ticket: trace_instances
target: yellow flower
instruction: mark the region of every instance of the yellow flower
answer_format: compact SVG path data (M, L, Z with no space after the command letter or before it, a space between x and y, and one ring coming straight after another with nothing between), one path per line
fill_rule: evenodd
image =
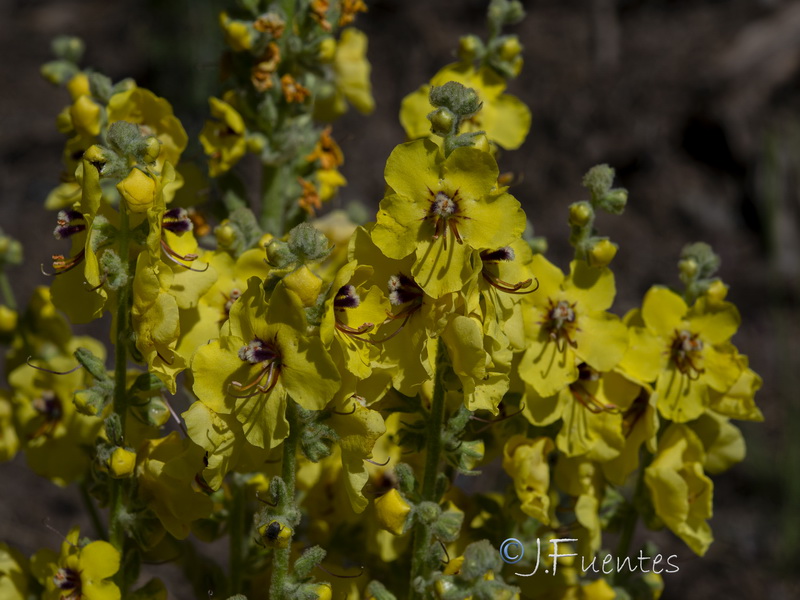
M213 97L209 101L211 114L215 121L206 121L199 138L205 152L209 157L209 173L212 177L216 177L230 170L245 154L247 147L245 139L246 127L243 119L231 104Z
M44 588L43 600L119 600L121 596L119 588L110 579L120 568L120 554L112 545L104 541L96 541L83 545L79 544L79 530L76 526L68 533L62 544L60 555L48 550L39 551L32 559L32 571Z
M375 104L372 95L370 80L371 67L366 57L367 45L367 38L364 33L354 28L347 28L342 31L340 39L337 45L332 67L334 84L331 92L317 99L315 105L315 118L324 121L332 121L346 112L348 102L363 114L371 113L374 109Z
M712 517L713 483L704 473L703 466L705 455L702 443L688 426L673 423L664 433L659 442L658 451L650 465L645 469L645 481L650 491L656 515L697 554L703 556L713 540L712 532L706 520Z
M516 97L503 93L506 87L506 81L491 69L485 66L476 71L472 65L456 63L446 66L432 78L430 85L425 85L404 99L401 106L400 120L409 139L431 136L430 123L426 116L435 108L429 103L429 94L431 86L440 86L450 81L455 81L475 90L483 104L479 112L462 125L460 132L485 131L490 141L507 150L517 149L524 141L531 126L531 113L525 104Z
M581 261L572 261L569 277L565 277L561 271L539 254L532 258L530 267L541 285L536 292L523 297L523 312L528 347L519 366L520 378L532 389L533 397L550 398L578 379L580 363L585 363L595 371L602 372L612 370L624 355L628 341L627 329L616 315L605 312L613 302L615 291L614 276L608 268L596 269Z
M522 511L546 525L550 523L550 499L549 495L550 475L548 456L554 449L553 441L547 437L541 437L534 439L528 439L520 435L516 435L507 441L504 448L503 467L507 474L512 477L517 495L520 500Z
M158 518L166 530L177 539L184 539L190 534L190 526L193 521L208 516L212 508L212 502L204 493L194 490L193 485L196 475L203 470L203 449L189 440L182 440L177 432L173 432L163 438L147 441L138 453L138 462L136 470L139 494Z
M4 543L0 542L0 598L7 600L27 600L28 596L28 561L20 552Z
M250 28L246 22L232 19L224 11L219 14L219 23L224 33L226 43L236 52L248 50L252 48L252 36Z
M87 95L81 95L75 101L69 110L71 121L75 131L80 135L89 136L98 136L101 130L102 107L93 100Z
M493 157L488 153L469 147L456 148L446 159L435 144L428 140L419 140L396 146L386 163L385 178L390 190L381 202L376 225L372 232L373 241L387 257L401 259L413 253L415 257L411 272L422 289L436 299L447 293L461 291L468 282L476 276L479 263L476 251L497 249L512 243L521 235L525 227L525 216L518 201L497 185L498 167Z
M110 99L108 105L108 119L109 125L117 121L125 121L139 125L143 133L157 137L161 144L161 149L158 159L158 168L162 167L163 162L170 162L174 167L178 165L179 159L188 142L188 137L179 120L174 116L171 105L165 99L158 97L152 92L144 88L135 87L113 95Z
M726 302L713 302L705 297L698 298L691 310L679 295L663 287L653 287L646 293L640 312L636 311L627 317L631 330L631 349L620 364L621 368L640 381L655 381L659 412L664 418L677 422L688 422L700 416L709 406L711 389L724 395L737 381L744 370L730 341L740 322L739 314L733 304Z

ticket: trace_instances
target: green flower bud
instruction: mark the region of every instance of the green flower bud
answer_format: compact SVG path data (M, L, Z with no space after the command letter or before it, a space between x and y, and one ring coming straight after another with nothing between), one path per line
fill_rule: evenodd
M302 555L296 560L293 566L294 575L298 578L303 579L309 576L313 569L323 561L327 553L324 549L319 546L313 546L304 551Z
M590 223L594 216L594 212L590 204L585 201L572 203L569 208L569 225L576 227L585 227Z
M221 222L214 230L215 235L218 245L223 249L227 249L232 248L235 244L237 236L236 230L227 219Z
M53 40L51 44L51 48L53 53L57 58L74 63L80 62L84 52L85 46L82 40L77 37L64 35L60 35Z
M482 41L476 35L468 35L466 36L462 36L459 41L458 54L459 59L463 62L470 63L481 58L485 51Z
M506 61L512 61L522 52L522 47L517 36L513 35L511 36L506 36L500 45L499 50L499 54L502 59Z
M324 233L307 223L302 223L292 229L289 234L288 245L289 250L295 255L300 262L304 263L322 260L328 256L332 250L332 245Z
M500 556L496 548L487 540L482 540L471 544L464 550L464 561L461 568L461 573L465 579L472 580L481 577L489 571L499 572L502 567Z
M115 91L112 80L108 77L100 73L94 72L89 74L89 83L92 96L106 105Z
M681 264L686 260L691 260L696 263L697 269L695 277L698 279L707 279L712 277L720 267L721 261L719 256L713 252L711 246L703 242L699 242L685 246L681 253L681 262L678 264L681 270L682 280L684 271L687 267L680 267Z
M45 80L54 85L64 85L79 73L77 66L71 62L63 60L58 60L45 63L40 69L40 73Z
M593 201L599 201L610 189L612 185L614 177L614 170L606 164L602 164L593 167L587 172L583 179L583 186L589 190L592 196Z
M442 510L440 506L434 502L424 501L418 504L416 508L416 513L418 517L423 523L430 524L434 523L438 519L442 512Z
M368 585L365 591L365 600L397 600L397 598L390 592L379 581L373 580Z
M76 409L80 414L91 416L97 416L102 412L110 396L103 390L96 385L90 388L76 391L73 397L73 402Z
M619 188L609 190L599 201L598 205L611 214L619 215L623 213L627 203L628 195L627 189Z
M458 82L450 81L441 86L433 86L430 91L430 101L433 106L438 107L446 107L453 113L462 119L469 118L480 110L482 103L477 93L474 89L466 87Z
M447 107L439 107L428 115L428 118L431 122L431 132L442 137L455 133L455 129L457 122L457 117Z
M90 350L80 347L74 352L75 358L92 376L96 381L106 381L110 380L104 362L100 359L92 354Z
M286 242L277 239L273 239L266 245L266 258L270 266L279 269L284 269L288 268L292 265L297 263L298 259L296 255L291 250Z
M400 491L405 494L411 494L416 486L416 480L412 469L407 463L400 463L395 466L394 471L398 481Z
M432 530L435 536L445 542L450 542L454 541L458 538L463 523L464 515L462 511L456 509L454 510L447 510L442 513L433 525Z

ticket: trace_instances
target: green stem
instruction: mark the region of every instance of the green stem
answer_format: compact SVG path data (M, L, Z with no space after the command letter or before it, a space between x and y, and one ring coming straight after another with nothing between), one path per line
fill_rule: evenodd
M285 220L285 199L284 194L287 184L292 176L292 164L285 163L277 166L264 165L262 172L262 201L260 225L265 232L279 237L284 234Z
M18 307L14 293L4 269L5 265L0 262L0 290L2 293L6 306L12 310L17 311Z
M130 234L129 219L124 199L120 199L120 224L118 232L118 253L127 268L127 282L119 289L117 299L117 309L115 351L115 383L113 405L114 412L119 418L121 435L124 442L127 405L127 351L130 333L130 313L129 302L133 281L129 261L129 238ZM126 534L122 521L122 516L127 502L125 480L112 480L111 484L109 541L124 557ZM127 581L124 566L117 575L118 582L123 583ZM122 565L128 564L125 560ZM124 596L124 586L122 590Z
M286 487L286 494L283 505L279 508L285 515L290 505L294 503L295 494L296 462L300 423L295 403L291 398L287 398L287 404L286 417L289 423L289 435L284 441L282 467L282 478ZM272 575L269 598L273 600L285 600L284 592L289 574L289 563L291 550L290 546L286 548L275 548L273 556Z
M444 378L445 372L448 367L446 347L440 337L438 344L434 390L428 422L426 458L421 497L423 501L437 502L436 484L442 447L442 425L444 417L445 399ZM408 598L412 600L418 597L412 582L418 577L427 578L427 562L426 557L430 545L431 535L430 525L418 521L414 530L410 587Z
M100 518L100 516L96 506L89 492L86 482L81 482L79 489L80 491L82 500L88 512L94 528L96 537L99 539L108 540L108 534Z

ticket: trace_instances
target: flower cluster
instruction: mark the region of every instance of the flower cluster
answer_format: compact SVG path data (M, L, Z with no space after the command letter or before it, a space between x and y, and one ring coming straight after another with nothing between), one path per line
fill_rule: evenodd
M78 66L80 43L62 38L45 74L67 88L73 100L58 119L66 140L64 181L45 201L56 216L55 238L68 239L72 250L52 259L52 288L38 287L26 310L0 312L0 335L7 344L8 389L0 391L0 461L23 451L32 470L61 486L79 482L103 540L81 540L75 528L64 539L60 555L44 550L29 560L0 544L0 594L13 598L162 599L167 590L155 579L133 591L140 561L165 562L190 551L187 576L199 594L280 600L377 599L658 598L664 585L658 573L588 578L576 560L528 578L513 576L496 550L507 537L530 549L553 537L576 542L564 553L591 561L604 552L605 533L619 532L624 553L640 518L648 528L667 527L700 556L710 547L711 478L744 458L744 439L731 420L762 420L753 398L762 382L731 342L741 319L717 273L719 259L706 244L688 245L679 263L683 292L656 285L623 317L612 312L617 288L611 265L618 247L594 228L597 212L623 213L628 197L606 165L593 168L583 180L589 197L569 207L570 241L576 252L566 272L549 260L498 166L498 149L517 149L529 133L531 115L522 101L503 92L521 67L519 40L501 30L523 17L519 2L492 0L488 14L490 39L462 38L458 61L402 102L401 119L409 138L387 157L384 194L374 222L357 225L342 210L308 221L344 182L338 170L344 159L329 127L313 124L342 114L346 100L365 113L371 110L365 35L347 26L366 7L358 0L293 3L243 0L219 17L228 49L229 88L210 102L211 118L198 137L209 158L207 179L198 183L180 162L188 137L166 101L128 80L118 83ZM262 164L261 218L255 217L234 165L251 152ZM69 325L99 318L111 312L113 353L94 338L73 335ZM230 538L228 571L193 551L189 535L204 542ZM458 476L479 476L480 470L508 475L509 486L470 494ZM196 208L198 185L211 190L209 206ZM22 257L9 239L0 266ZM109 509L105 533L94 503ZM343 565L337 578L322 563ZM530 566L531 550L515 570Z

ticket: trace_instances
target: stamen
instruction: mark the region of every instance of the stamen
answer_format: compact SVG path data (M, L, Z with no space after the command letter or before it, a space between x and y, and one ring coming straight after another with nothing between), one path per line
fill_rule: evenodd
M317 569L318 568L330 575L339 578L357 578L361 576L364 572L365 568L364 566L360 566L360 573L353 575L342 575L334 573L328 570L321 565L317 565Z
M415 300L421 301L423 296L423 291L412 278L400 273L401 274L391 276L388 283L389 297L390 303L395 306L399 306Z
M37 370L45 372L56 375L67 375L72 373L80 369L82 365L79 364L73 368L67 371L60 372L37 366L31 363L32 356L28 356L26 360L28 366Z
M509 262L515 260L515 252L511 247L507 246L493 251L485 250L480 253L481 260L485 263Z
M705 368L698 366L698 361L702 361L702 351L704 347L703 341L699 339L698 334L694 334L687 330L675 331L675 335L672 342L670 350L671 357L678 370L692 381L698 380L701 374L705 372Z
M41 265L41 272L47 276L56 276L68 272L80 264L83 260L85 256L85 248L80 250L80 252L73 257L65 258L64 255L52 255L52 265L55 270L55 273L47 273L44 269L43 265Z
M377 466L384 467L388 465L391 460L391 457L388 457L385 462L381 463L375 461L370 459L364 459L365 461Z
M198 258L198 254L193 254L181 255L176 252L162 239L161 241L161 245L167 256L171 261L180 266L195 272L205 272L210 267L210 263L205 263L205 269L195 269L188 265L181 263L181 260L189 262L192 262Z

